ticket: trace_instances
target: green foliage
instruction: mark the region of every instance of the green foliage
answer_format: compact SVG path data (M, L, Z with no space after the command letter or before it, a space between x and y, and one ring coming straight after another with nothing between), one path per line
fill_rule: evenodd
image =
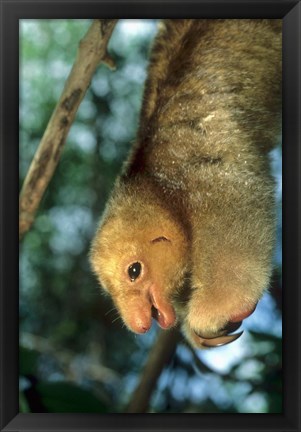
M107 412L106 406L99 401L90 391L81 388L73 384L66 382L54 382L52 383L42 382L36 385L37 392L41 395L41 403L47 408L47 412L68 413L74 412L89 413L103 413Z
M84 388L70 382L63 381L51 382L41 381L36 375L40 375L38 370L39 364L43 360L41 354L36 350L28 349L20 345L19 358L20 389L19 396L20 412L62 412L103 413L108 412L108 403L104 398L96 397L90 388Z
M37 351L23 347L21 345L19 352L19 373L22 377L23 376L34 374L37 368L37 363L39 354Z

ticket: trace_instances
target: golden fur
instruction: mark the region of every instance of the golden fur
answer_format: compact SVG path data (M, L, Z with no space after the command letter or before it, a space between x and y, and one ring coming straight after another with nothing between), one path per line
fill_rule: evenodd
M166 20L153 47L136 143L116 184L91 248L91 264L102 285L111 294L128 328L139 333L148 331L152 315L164 329L180 322L188 339L194 346L203 347L202 338L196 334L214 336L230 321L252 309L269 283L275 224L273 183L269 170L268 152L275 144L281 126L281 20ZM142 263L142 274L134 281L130 280L127 273L129 265L135 262Z

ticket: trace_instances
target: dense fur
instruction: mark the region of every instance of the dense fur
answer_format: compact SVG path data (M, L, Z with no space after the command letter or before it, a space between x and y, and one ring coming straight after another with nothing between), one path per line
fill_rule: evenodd
M167 20L163 24L153 49L136 143L112 194L92 245L91 254L92 266L103 287L109 291L129 329L141 333L150 329L152 315L164 329L180 322L187 337L194 346L204 346L202 336L210 338L220 335L226 323L240 321L251 312L269 283L275 224L273 186L269 170L268 152L274 145L280 133L281 116L281 20ZM128 267L134 262L142 263L142 273L134 282L128 278Z

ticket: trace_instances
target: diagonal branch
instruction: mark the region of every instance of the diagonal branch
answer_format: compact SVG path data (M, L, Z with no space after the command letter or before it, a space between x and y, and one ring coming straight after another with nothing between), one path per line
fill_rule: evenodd
M175 329L168 331L161 331L148 356L147 361L142 372L140 380L135 390L127 407L126 412L131 413L143 413L147 411L152 393L156 386L157 381L164 367L168 364L176 349L177 344L181 337L179 330Z
M19 206L19 241L29 229L34 221L35 215L43 195L51 179L57 165L68 133L76 114L78 108L89 86L95 70L100 62L103 61L111 67L115 66L112 60L108 55L106 50L109 39L118 20L94 20L84 38L80 41L77 56L60 98L48 124L25 179L20 195Z

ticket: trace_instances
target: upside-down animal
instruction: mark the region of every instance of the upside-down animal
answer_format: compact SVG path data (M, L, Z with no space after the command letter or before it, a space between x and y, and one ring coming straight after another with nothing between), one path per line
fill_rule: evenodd
M93 269L104 289L109 292L127 327L135 333L145 333L150 329L153 317L164 330L179 323L188 340L195 347L211 347L226 344L238 338L242 332L232 334L251 313L270 282L275 222L273 181L270 174L268 152L279 138L281 123L281 20L265 19L203 19L199 20L164 20L152 52L136 142L111 195L92 245L90 257Z

